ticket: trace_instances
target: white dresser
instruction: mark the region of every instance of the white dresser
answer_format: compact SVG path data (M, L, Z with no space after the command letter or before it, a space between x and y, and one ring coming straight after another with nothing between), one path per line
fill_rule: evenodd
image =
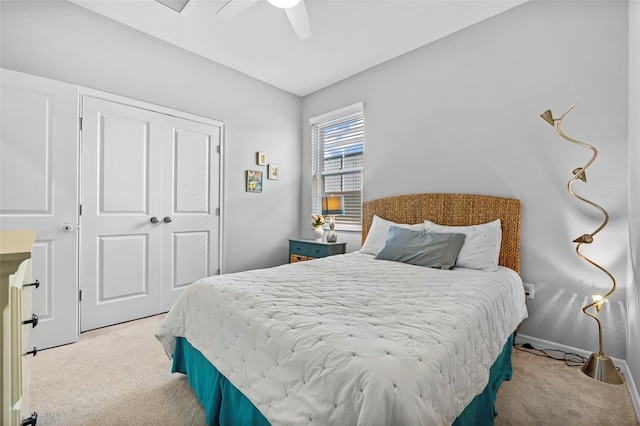
M0 306L2 310L2 322L0 338L2 342L1 362L2 366L1 370L2 387L0 391L0 399L3 403L0 407L0 424L9 426L24 425L35 425L37 421L37 413L26 414L28 409L27 395L29 358L38 351L34 348L29 348L29 330L37 325L37 316L31 312L32 289L38 286L37 281L32 283L31 270L31 256L36 230L24 230L22 231L0 231Z

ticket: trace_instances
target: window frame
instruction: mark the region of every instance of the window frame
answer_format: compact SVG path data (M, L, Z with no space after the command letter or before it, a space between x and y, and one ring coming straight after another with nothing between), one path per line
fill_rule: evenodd
M364 126L364 102L360 102L310 118L309 122L311 133L311 202L312 214L321 213L321 198L329 194L323 194L323 180L325 176L345 175L359 173L361 178L360 189L360 216L359 223L344 224L340 222L340 216L335 217L335 230L361 232L362 228L362 207L364 183L364 142L363 140L362 158L362 166L349 168L325 171L322 166L324 165L320 158L323 147L318 146L318 142L316 139L317 126L327 126L333 123L348 120L351 118L362 117ZM329 223L325 223L326 229ZM333 195L340 195L340 193L336 193ZM364 140L364 128L363 130L363 138Z

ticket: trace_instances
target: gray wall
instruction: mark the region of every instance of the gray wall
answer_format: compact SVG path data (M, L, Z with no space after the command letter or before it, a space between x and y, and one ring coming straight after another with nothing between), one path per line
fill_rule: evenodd
M640 282L638 278L640 274L640 170L638 166L640 162L640 41L640 2L630 1L629 6L629 225L630 247L629 275L627 292L628 322L629 326L627 344L627 362L630 368L636 386L640 386Z
M603 215L572 198L565 188L574 168L586 163L591 152L563 140L538 115L549 107L558 115L574 102L580 103L565 121L564 129L570 136L595 144L601 153L589 172L589 183L575 188L611 212L611 222L586 252L613 272L623 289L617 292L601 315L605 330L605 350L609 356L625 358L626 324L625 294L628 232L627 205L627 157L628 22L626 2L530 2L303 98L302 124L308 123L308 118L358 101L364 101L366 129L364 199L369 200L390 195L425 192L468 192L519 198L523 206L522 239L522 277L535 285L535 299L528 304L530 315L520 331L524 334L592 351L598 350L596 323L580 311L594 290L606 291L612 282L577 257L571 240L598 227ZM309 212L310 132L303 132L301 217L307 219ZM341 232L338 237L352 250L358 250L360 235ZM300 232L309 232L308 220L301 220Z
M225 166L226 225L224 237L225 272L230 272L285 263L288 259L287 235L296 235L300 200L298 177L300 173L300 98L280 90L82 8L67 2L4 2L0 3L1 23L0 67L93 88L222 121L227 123ZM256 166L254 154L258 151L266 152L268 161L280 165L281 176L279 181L265 181L262 194L246 193L244 186L244 172L248 169L266 170L266 166Z

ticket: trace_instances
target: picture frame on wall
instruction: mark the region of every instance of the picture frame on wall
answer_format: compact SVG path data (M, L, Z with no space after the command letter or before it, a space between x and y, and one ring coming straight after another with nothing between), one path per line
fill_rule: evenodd
M273 164L269 164L267 170L268 168L268 173L267 178L271 180L278 180L279 178L279 165Z
M251 170L246 170L246 192L261 193L262 191L262 186L263 172Z
M256 161L257 165L265 165L266 163L266 154L263 152L257 152L256 155Z

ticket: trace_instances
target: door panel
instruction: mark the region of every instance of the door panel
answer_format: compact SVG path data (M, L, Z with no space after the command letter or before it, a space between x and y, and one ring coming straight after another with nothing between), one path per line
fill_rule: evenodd
M174 267L174 272L171 284L171 290L175 291L187 286L197 280L211 275L210 262L210 232L206 231L199 232L174 232L172 250L174 258L171 260Z
M164 187L163 212L170 212L171 222L163 225L163 239L165 243L162 266L170 270L163 271L162 302L163 311L170 309L183 288L198 279L218 273L219 263L218 243L219 233L219 218L217 211L219 204L219 184L220 156L217 149L221 141L221 128L217 126L166 116L163 122L164 141L166 145L163 171Z
M138 117L134 118L122 117L101 112L98 141L100 175L99 173L100 214L148 214L149 200L149 180L150 166L149 162L150 140L150 123ZM160 146L152 149L159 150Z
M196 133L177 129L173 129L173 170L175 174L173 189L173 214L210 214L209 189L209 176L211 172L211 140L210 135Z
M33 291L33 309L40 319L38 326L32 332L32 343L40 349L77 341L78 332L77 235L78 195L78 91L76 86L8 70L0 69L0 121L0 227L4 230L37 229L32 266L34 279L40 280L40 288ZM71 225L68 232L60 228L65 222Z
M32 254L32 273L33 277L41 282L41 286L33 292L32 308L39 318L39 322L50 320L54 318L53 293L53 287L50 285L44 285L44 283L49 283L54 281L53 274L53 254L55 251L54 244L54 240L44 240L40 239L34 243Z
M150 266L148 255L148 239L146 235L128 235L126 236L111 236L99 238L98 263L100 268L98 286L98 304L109 303L142 296L147 296L149 292L149 282L147 272Z
M156 260L161 258L161 223L151 223L152 215L161 216L161 183L160 178L162 145L156 142L161 136L161 117L154 112L86 96L83 101L82 167L81 268L82 301L81 308L81 327L83 331L160 313L161 266Z
M23 88L6 87L7 82L3 81L2 96L2 154L0 161L3 178L0 182L0 190L3 195L0 201L0 210L3 215L19 214L40 215L51 215L52 185L51 174L53 170L51 154L53 147L53 100L49 94L33 91Z

